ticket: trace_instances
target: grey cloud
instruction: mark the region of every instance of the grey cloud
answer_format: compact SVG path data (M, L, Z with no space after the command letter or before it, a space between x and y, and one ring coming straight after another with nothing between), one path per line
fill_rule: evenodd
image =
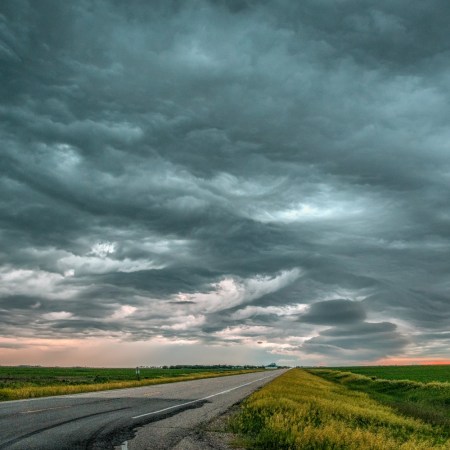
M308 340L303 344L302 349L306 352L317 353L321 353L325 352L332 359L335 365L340 360L355 360L362 359L367 361L378 358L395 355L404 350L411 342L408 338L402 335L397 329L396 325L388 322L378 323L373 323L363 322L357 325L344 328L336 327L320 332L319 336Z
M9 349L19 349L26 348L26 346L22 344L10 343L0 343L0 348Z
M374 323L363 322L355 325L350 326L344 329L332 328L325 330L321 332L321 336L327 336L334 337L338 338L342 336L347 336L350 334L359 336L362 335L369 335L381 333L390 333L396 330L396 325L388 322Z
M171 302L168 303L172 304L177 305L182 305L195 304L195 302L189 301L175 301Z
M450 314L449 310L450 298L443 292L435 292L435 288L425 292L412 289L406 291L393 288L380 290L377 294L371 295L364 300L364 304L373 311L379 313L390 313L394 315L398 314L397 311L401 311L401 316L420 328L430 328L446 330L450 319Z
M343 359L368 360L352 341L353 336L382 336L366 346L373 358L382 357L386 341L391 354L409 351L401 335L412 325L418 354L443 353L432 333L445 330L449 311L447 254L450 247L448 181L448 43L446 19L450 11L446 0L414 5L406 2L329 2L280 0L276 2L233 1L157 2L75 2L7 0L0 5L0 229L1 325L5 337L20 333L60 337L93 333L120 333L118 327L146 340L158 335L226 344L221 335L235 326L236 343L245 338L245 326L267 326L265 340L279 344L284 339L295 349L300 338L307 341L302 351L330 356L337 347ZM297 269L302 275L273 287L270 280ZM65 310L73 318L48 321L41 315ZM136 308L136 313L110 321L122 305ZM102 241L111 247L106 254L94 254ZM236 319L247 306L261 309ZM388 322L403 324L406 329L388 330ZM180 326L190 314L192 323L187 331ZM224 305L209 312L208 301ZM308 337L320 334L319 342Z
M318 302L311 305L306 313L301 316L299 320L309 323L321 325L351 324L355 322L363 321L366 317L366 313L361 303L343 299Z
M22 295L13 295L9 296L5 296L0 299L0 307L8 309L27 309L39 307L43 303L44 299L37 297L30 297Z

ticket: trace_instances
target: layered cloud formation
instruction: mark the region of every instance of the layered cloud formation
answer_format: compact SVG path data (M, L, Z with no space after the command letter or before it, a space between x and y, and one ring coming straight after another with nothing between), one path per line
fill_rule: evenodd
M450 211L449 90L450 65L447 26L450 4L443 0L411 4L405 1L229 1L158 2L101 0L76 2L7 0L0 5L0 175L0 354L5 363L31 362L126 364L135 362L126 357L134 347L139 363L230 362L308 364L355 364L381 361L448 360L450 308L448 258L450 247ZM101 360L108 342L114 342L118 350ZM88 362L77 349L84 345L90 350Z

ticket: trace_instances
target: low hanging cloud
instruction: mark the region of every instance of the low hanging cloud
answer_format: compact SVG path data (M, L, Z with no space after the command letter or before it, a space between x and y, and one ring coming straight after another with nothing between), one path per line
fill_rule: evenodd
M346 325L362 321L366 318L366 313L361 303L343 299L337 299L335 300L318 302L311 305L306 313L301 316L299 320L303 322L320 325Z
M44 340L38 357L50 364L58 341L84 365L78 349L84 341L91 355L102 354L110 339L121 349L107 365L130 364L129 354L138 355L149 346L148 363L165 363L163 349L172 348L173 364L184 355L183 345L205 362L235 355L235 361L266 363L276 359L294 364L334 364L448 359L450 217L448 127L444 119L449 115L447 23L450 5L443 0L411 6L407 1L381 1L374 5L348 0L333 5L329 2L280 0L271 2L197 0L188 3L130 0L126 6L112 0L68 3L56 1L4 0L0 6L0 259L0 352L3 361L28 363L34 338Z
M396 325L388 322L374 323L363 322L355 326L345 328L337 327L328 329L319 333L319 336L307 340L302 346L302 351L319 355L325 354L334 359L342 358L343 360L355 361L361 360L361 354L365 355L366 361L377 360L383 357L391 357L399 354L405 351L409 344L411 344L411 340L398 331Z
M396 324L389 322L366 322L367 314L365 308L366 303L342 299L337 299L326 301L320 301L309 306L306 312L299 317L298 321L326 327L319 330L318 335L306 340L301 346L302 352L318 355L326 355L336 361L340 360L351 361L360 361L363 354L366 362L394 356L405 351L410 343L410 339L399 331Z

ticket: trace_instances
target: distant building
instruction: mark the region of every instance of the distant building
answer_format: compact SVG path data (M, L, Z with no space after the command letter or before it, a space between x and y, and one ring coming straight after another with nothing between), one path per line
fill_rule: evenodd
M279 367L275 364L277 363L272 363L270 364L266 366L265 365L265 369L276 369Z

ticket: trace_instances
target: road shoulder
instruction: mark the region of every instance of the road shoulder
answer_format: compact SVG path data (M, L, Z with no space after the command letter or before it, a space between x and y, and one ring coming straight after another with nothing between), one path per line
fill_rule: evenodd
M176 445L172 450L245 450L238 445L238 436L230 431L229 422L232 417L239 412L240 406L240 402L205 424L200 425L192 434L186 437Z

